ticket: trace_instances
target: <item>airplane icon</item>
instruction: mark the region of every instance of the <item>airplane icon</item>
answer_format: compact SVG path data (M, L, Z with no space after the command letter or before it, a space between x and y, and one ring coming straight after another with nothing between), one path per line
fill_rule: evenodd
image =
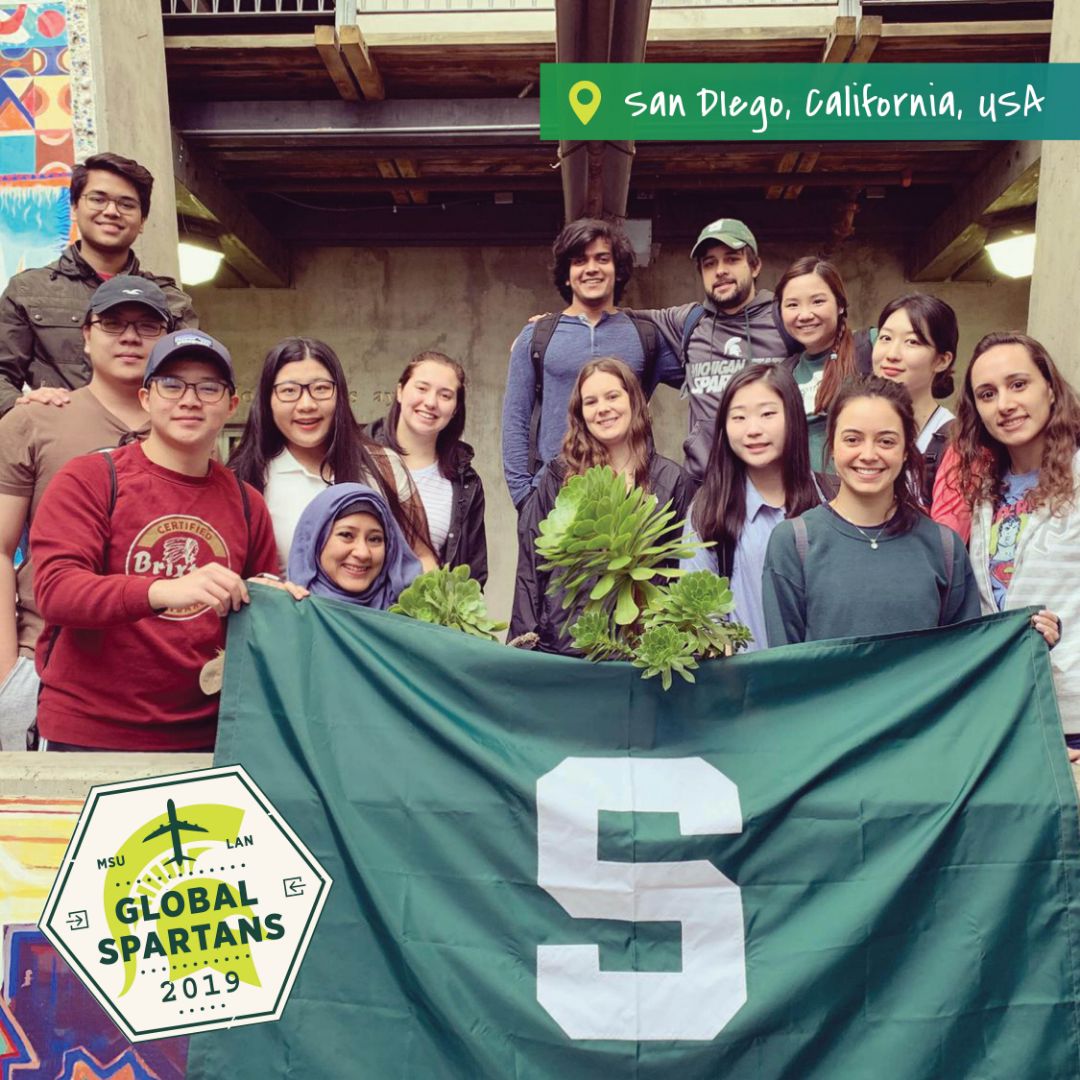
M183 821L179 821L176 816L175 802L171 798L167 802L168 823L162 825L142 839L144 843L159 836L167 834L171 835L173 847L173 857L165 860L165 865L171 862L181 867L184 860L195 862L194 858L183 854L180 835L181 831L208 832L206 828Z

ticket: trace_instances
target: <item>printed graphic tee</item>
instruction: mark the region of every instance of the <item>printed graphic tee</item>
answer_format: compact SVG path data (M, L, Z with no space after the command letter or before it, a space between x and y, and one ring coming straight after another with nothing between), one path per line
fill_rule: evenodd
M1003 500L995 510L992 521L988 548L989 554L989 573L995 604L999 610L1003 610L1007 591L1012 578L1019 542L1033 509L1028 502L1028 495L1038 482L1039 470L1023 474L1007 473Z

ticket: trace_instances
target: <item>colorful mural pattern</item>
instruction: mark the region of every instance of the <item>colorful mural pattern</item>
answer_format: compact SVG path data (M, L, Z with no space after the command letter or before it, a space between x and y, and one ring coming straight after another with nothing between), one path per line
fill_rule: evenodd
M67 4L58 0L40 0L13 5L0 2L0 290L17 271L50 262L72 237L72 222L67 192L75 156L73 131L72 66Z
M182 1080L186 1069L187 1039L179 1038L143 1043L137 1049L128 1042L35 925L77 822L83 800L25 798L0 798L0 1080Z

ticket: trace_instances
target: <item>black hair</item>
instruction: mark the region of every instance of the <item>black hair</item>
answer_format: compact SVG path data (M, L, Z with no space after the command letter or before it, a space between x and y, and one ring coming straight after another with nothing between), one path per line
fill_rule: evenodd
M896 511L887 528L888 535L898 535L910 531L924 512L918 500L918 493L924 489L924 459L916 444L918 433L911 396L906 387L894 381L872 375L860 375L847 378L841 384L829 410L826 428L826 451L831 456L839 417L844 407L852 401L861 398L881 398L892 406L901 422L901 429L905 444L903 464L893 484Z
M140 204L143 219L149 216L154 179L150 171L134 160L112 153L107 152L89 156L84 163L73 166L70 183L70 205L75 206L85 190L90 169L110 172L128 181L136 190Z
M458 386L455 411L448 424L438 434L436 441L436 455L440 473L444 478L452 480L457 478L455 451L463 433L466 417L466 376L463 367L448 356L438 351L428 350L417 354L408 362L397 383L398 388L404 388L416 367L427 361L443 364L452 370L458 379ZM401 406L396 396L387 414L384 427L387 444L398 453L404 453L396 436L398 422L401 414Z
M946 368L934 373L931 388L932 396L937 399L948 398L955 391L953 369L955 364L958 344L958 323L955 311L949 304L929 294L913 293L896 298L884 306L877 322L879 332L886 321L896 312L902 310L907 314L916 337L921 344L931 347L939 354L951 353L952 359Z
M274 384L278 372L288 363L311 359L323 364L337 388L328 445L319 471L326 483L376 483L412 548L417 541L428 542L426 523L418 521L403 507L395 485L387 478L392 476L385 450L362 432L351 411L346 377L339 358L329 345L316 339L291 337L274 346L266 356L243 435L230 457L229 465L239 477L261 493L265 490L268 465L285 449L286 440L274 421L271 404Z
M734 553L746 519L745 479L747 466L734 452L727 437L726 422L735 394L745 386L760 380L776 392L782 401L785 420L785 442L781 458L781 474L785 495L785 516L797 517L820 502L811 468L807 420L800 390L789 370L779 365L751 364L729 380L720 398L704 481L694 500L691 512L692 525L700 540L716 542L719 574L730 577L733 570Z
M552 247L553 261L552 273L555 286L567 304L573 301L573 293L568 283L571 261L583 255L587 247L597 239L607 240L611 246L615 270L614 300L617 304L631 278L634 264L634 252L629 239L620 227L604 220L590 218L581 218L568 224L561 230Z

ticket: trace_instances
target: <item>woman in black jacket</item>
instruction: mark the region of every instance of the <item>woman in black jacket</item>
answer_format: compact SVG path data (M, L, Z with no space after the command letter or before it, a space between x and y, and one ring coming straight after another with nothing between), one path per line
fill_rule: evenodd
M693 494L693 485L680 466L654 451L648 403L637 378L627 365L613 356L592 360L580 370L569 405L568 425L560 455L546 467L539 485L521 509L518 523L519 557L513 609L508 638L531 632L538 634L540 651L576 655L569 636L562 627L576 618L576 612L561 609L562 594L548 595L549 573L540 570L535 545L540 523L553 508L560 489L570 478L598 465L607 465L625 476L628 489L635 484L654 494L661 506L670 500L678 517L684 517Z
M411 358L398 381L395 399L386 417L370 425L366 433L375 441L396 451L404 460L423 503L435 554L443 566L469 565L471 576L484 586L488 575L486 535L484 522L485 500L482 482L472 466L473 448L461 440L466 418L466 377L462 366L441 352L424 351Z

